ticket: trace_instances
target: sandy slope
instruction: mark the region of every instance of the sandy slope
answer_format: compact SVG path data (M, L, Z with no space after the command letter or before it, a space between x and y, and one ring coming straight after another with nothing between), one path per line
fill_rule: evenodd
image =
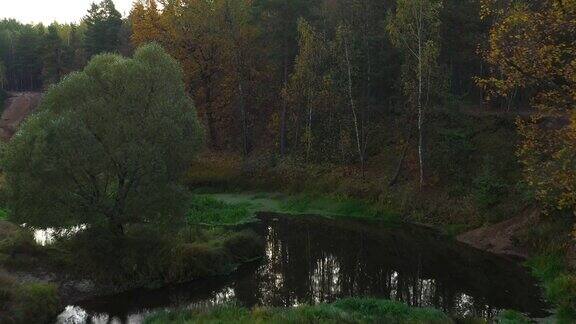
M10 98L6 101L5 106L0 123L0 138L3 140L9 140L17 130L19 125L36 109L42 97L41 92L14 92L10 94Z

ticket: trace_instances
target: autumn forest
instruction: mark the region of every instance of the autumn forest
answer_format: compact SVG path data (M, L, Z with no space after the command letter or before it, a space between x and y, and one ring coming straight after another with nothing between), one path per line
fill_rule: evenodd
M167 323L228 322L254 323L377 322L420 323L531 323L536 320L571 324L576 318L576 114L576 0L136 0L124 17L110 0L96 1L77 23L27 24L11 18L0 20L0 105L3 109L0 196L0 295L0 323L87 321L103 316L123 322ZM164 291L148 290L149 305L133 289L157 289L193 279L208 280L201 293L182 288L187 305L174 305ZM35 286L20 281L17 273L25 273L41 282ZM129 296L138 301L133 306L117 302ZM36 297L52 301L36 307ZM79 287L81 280L88 280L91 288ZM27 98L39 98L37 108ZM206 301L212 308L195 307Z

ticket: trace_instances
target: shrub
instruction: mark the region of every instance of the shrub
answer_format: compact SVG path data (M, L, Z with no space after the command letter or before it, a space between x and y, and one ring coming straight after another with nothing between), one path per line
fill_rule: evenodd
M0 261L3 265L15 268L21 268L35 266L38 260L45 255L45 250L35 242L32 232L28 230L20 228L7 222L0 222L0 254L5 256Z
M233 258L237 262L244 262L255 259L263 254L262 250L264 245L262 240L257 234L252 231L244 230L245 231L237 232L232 234L226 239L224 243L224 247Z
M551 302L552 302L558 306L558 315L559 319L567 321L570 319L576 319L576 276L571 274L562 274L550 281L546 286L546 293Z
M14 313L17 323L48 323L52 321L59 312L60 304L57 292L56 286L52 284L36 283L29 283L21 286L16 290L14 298Z
M492 160L486 159L483 165L481 174L474 180L474 192L477 203L479 207L485 210L495 206L500 203L507 191L507 184L502 178L498 176L494 170Z

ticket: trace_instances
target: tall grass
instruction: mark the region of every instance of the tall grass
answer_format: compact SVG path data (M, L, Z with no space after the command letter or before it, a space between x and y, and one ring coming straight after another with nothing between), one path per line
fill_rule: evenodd
M9 215L9 214L8 210L4 208L0 208L0 221L5 220L7 220Z
M220 306L207 310L192 310L168 311L157 313L146 319L145 324L171 323L258 323L391 323L429 324L454 323L451 319L439 310L427 308L412 308L402 303L387 300L356 298L348 298L329 304L323 304L312 306L301 306L294 308L256 308L251 310L233 305Z
M260 193L209 193L196 196L194 206L191 210L196 214L191 217L194 222L223 223L230 223L246 221L250 221L256 212L274 212L294 215L309 214L314 214L332 217L341 217L375 219L382 221L393 222L400 222L400 215L385 208L379 208L375 205L358 199L343 197L335 197L319 195L310 195L302 194L290 196L283 194L258 192Z
M190 224L197 225L226 226L236 225L254 222L256 219L253 210L248 202L242 203L232 204L221 201L205 195L195 195L191 202L191 206L187 215L187 219Z
M527 262L527 265L532 269L532 273L541 281L544 288L547 299L556 306L556 319L557 323L576 323L576 276L567 269L561 252L549 252L538 255Z

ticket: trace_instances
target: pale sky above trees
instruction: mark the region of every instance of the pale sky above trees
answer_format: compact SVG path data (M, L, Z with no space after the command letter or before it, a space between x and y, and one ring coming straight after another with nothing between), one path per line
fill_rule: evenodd
M63 23L79 22L90 7L90 4L96 0L0 0L0 19L7 18L13 18L24 23L43 23L47 25L55 21ZM128 16L133 0L113 0L118 11L124 16Z

